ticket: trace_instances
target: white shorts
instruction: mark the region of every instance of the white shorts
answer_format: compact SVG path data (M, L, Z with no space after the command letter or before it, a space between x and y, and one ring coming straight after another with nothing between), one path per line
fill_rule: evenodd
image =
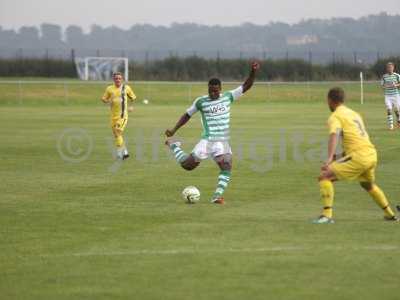
M198 160L204 160L211 157L212 158L219 157L217 156L228 154L232 154L231 148L228 141L209 141L205 139L202 139L195 147L192 152L193 156Z
M385 104L387 109L390 110L394 109L396 110L400 110L400 95L396 95L388 96L386 94L385 99Z

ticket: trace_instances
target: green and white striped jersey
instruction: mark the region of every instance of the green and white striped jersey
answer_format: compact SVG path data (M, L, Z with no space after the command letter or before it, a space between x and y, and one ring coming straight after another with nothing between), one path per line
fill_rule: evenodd
M212 100L208 95L197 98L193 103L191 107L187 109L186 113L190 116L199 111L201 114L201 118L203 129L202 138L212 141L225 141L230 139L230 107L233 102L243 95L243 87L241 86L234 90L221 94L218 99Z
M383 75L381 83L382 86L389 84L389 85L394 84L399 84L400 82L400 75L396 73L388 74L388 73ZM387 96L400 95L400 93L399 88L392 86L394 87L385 87L384 90L385 96Z

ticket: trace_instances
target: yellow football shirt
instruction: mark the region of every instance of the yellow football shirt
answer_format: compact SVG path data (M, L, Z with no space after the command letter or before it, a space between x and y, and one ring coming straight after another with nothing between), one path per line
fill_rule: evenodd
M116 85L111 85L107 87L103 97L106 101L106 103L110 103L111 107L111 118L126 118L128 115L127 107L127 103L128 97L132 101L136 99L136 97L132 89L128 85L124 84L119 87L114 86Z
M363 121L360 115L356 112L341 104L331 115L328 120L329 133L332 134L332 133L339 134L342 140L342 145L344 150L347 155L356 151L360 151L367 150L365 151L375 150L374 146L370 140Z

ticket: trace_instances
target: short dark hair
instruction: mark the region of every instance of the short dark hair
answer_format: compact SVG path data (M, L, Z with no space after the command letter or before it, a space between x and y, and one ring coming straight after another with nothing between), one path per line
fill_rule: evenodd
M343 103L345 98L345 93L343 89L339 87L333 87L335 88L331 88L328 93L328 98L332 101L336 103Z
M114 72L112 75L112 77L119 76L123 77L123 76L122 72Z
M216 78L211 78L208 83L208 85L214 86L217 85L221 87L222 84L220 79Z

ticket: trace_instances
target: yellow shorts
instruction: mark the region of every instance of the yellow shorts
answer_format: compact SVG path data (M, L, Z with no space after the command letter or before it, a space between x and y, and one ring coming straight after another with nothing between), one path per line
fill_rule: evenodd
M123 132L127 124L128 118L112 118L111 121L111 125L114 136L117 136L115 137L122 135Z
M357 180L361 182L375 182L375 172L377 164L377 155L376 151L372 150L366 151L357 151L345 156L338 160L333 162L329 167L339 180Z

